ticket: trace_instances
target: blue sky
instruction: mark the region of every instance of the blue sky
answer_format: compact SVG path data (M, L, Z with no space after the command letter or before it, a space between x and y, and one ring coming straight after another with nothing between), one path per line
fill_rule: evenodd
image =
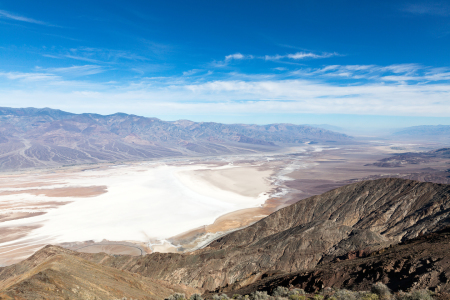
M259 123L289 122L294 123L324 123L348 127L398 127L423 124L450 124L450 1L175 1L0 1L0 105L15 107L51 107L73 112L93 112L105 114L120 112L159 117L166 120L185 119L204 121Z

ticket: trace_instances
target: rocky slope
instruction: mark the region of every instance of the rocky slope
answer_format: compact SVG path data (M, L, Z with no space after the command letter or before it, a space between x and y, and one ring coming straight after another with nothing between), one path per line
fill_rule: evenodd
M264 290L270 293L278 286L291 286L304 289L308 292L315 292L325 287L342 288L357 290L369 290L372 283L381 281L394 291L414 289L429 289L435 292L448 294L450 290L450 226L444 230L408 240L394 246L370 253L356 252L351 252L340 258L328 263L320 264L312 270L290 273L280 274L266 278L240 289L233 290L233 286L220 289L220 292L233 291L229 294L239 293L244 295L259 290Z
M107 116L95 114L75 114L51 109L21 108L0 108L0 170L115 161L146 159L185 155L209 155L271 151L278 149L278 145L311 142L351 142L352 138L346 135L314 127L288 124L274 124L262 126L255 125L235 124L230 125L210 122L195 122L184 120L173 122L167 122L157 119L119 113Z
M445 230L439 233L427 235L447 228L450 224L450 185L427 183L401 179L388 178L351 184L314 197L307 198L280 210L246 228L221 237L205 248L192 253L181 254L169 253L155 253L140 257L79 253L52 246L45 248L21 263L0 269L0 291L5 299L19 294L26 299L33 293L47 299L59 299L55 295L77 299L81 297L118 297L127 294L131 297L142 299L164 297L173 291L186 289L180 286L189 286L190 290L244 292L260 288L269 289L278 285L298 285L311 291L326 286L366 289L373 281L384 280L391 288L432 287L447 293L450 289L449 282L449 232Z
M356 183L333 190L318 196L310 197L278 211L246 228L227 235L215 241L205 248L189 254L178 254L156 253L137 258L121 257L98 257L93 260L108 266L133 272L156 279L166 280L176 284L184 284L207 290L212 290L229 285L239 288L252 283L276 272L292 272L314 268L319 264L327 263L349 252L364 249L368 253L429 232L438 231L450 224L450 185L445 185L390 178Z
M172 285L166 282L145 277L135 274L104 266L85 260L79 253L53 246L47 246L26 260L18 264L0 269L0 299L111 299L122 299L126 297L130 299L163 299L176 292L191 294L196 290L184 287Z

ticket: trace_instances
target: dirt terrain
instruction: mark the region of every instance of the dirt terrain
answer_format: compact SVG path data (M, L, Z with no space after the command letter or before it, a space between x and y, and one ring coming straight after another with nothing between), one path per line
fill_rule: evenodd
M176 292L183 293L189 295L197 291L188 287L179 286L113 268L90 262L82 258L81 254L58 247L48 246L21 263L5 268L0 268L0 299L78 299L82 300L89 299L123 299L124 297L136 299L163 299Z

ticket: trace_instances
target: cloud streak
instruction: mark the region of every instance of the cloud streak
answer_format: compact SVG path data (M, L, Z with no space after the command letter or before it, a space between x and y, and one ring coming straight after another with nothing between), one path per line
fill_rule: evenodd
M447 4L449 3L441 2L428 2L430 3L410 4L406 6L401 9L406 12L418 15L424 15L445 16L449 16L450 14L450 5Z
M264 58L266 60L277 60L286 59L286 58L295 60L310 59L318 59L327 58L335 56L341 56L337 53L327 53L317 54L310 52L298 52L293 54L279 55L265 55Z
M47 26L54 26L54 25L44 22L40 21L30 18L14 14L10 12L2 10L0 10L0 18L23 22L35 24Z

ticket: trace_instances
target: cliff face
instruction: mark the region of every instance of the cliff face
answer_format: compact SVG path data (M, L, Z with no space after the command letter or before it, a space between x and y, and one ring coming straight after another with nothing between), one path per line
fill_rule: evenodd
M273 272L291 272L313 268L320 263L325 263L350 251L364 249L368 252L376 250L425 233L439 230L450 224L450 186L399 179L380 179L380 180L360 182L339 188L326 193L303 200L276 212L249 227L227 235L211 243L207 248L188 254L172 254L156 253L139 258L109 257L102 259L102 264L152 277L207 290L211 290L233 284L237 287L249 284Z

